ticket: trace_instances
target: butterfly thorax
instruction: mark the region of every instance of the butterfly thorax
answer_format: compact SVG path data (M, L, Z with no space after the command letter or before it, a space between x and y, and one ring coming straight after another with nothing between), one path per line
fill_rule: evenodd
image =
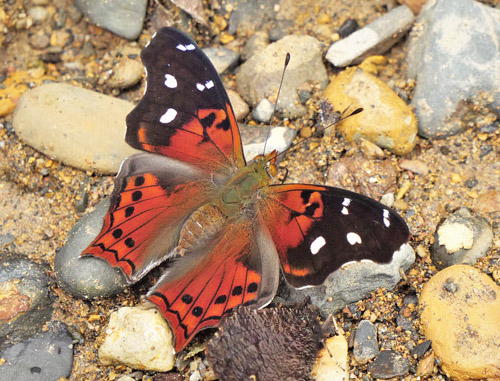
M203 205L191 214L184 224L181 232L177 249L178 253L182 254L202 245L209 240L216 234L222 230L229 219L236 219L244 215L248 218L253 219L251 204L256 201L255 198L259 196L257 190L266 186L270 183L277 170L275 163L275 157L276 151L266 156L260 156L252 163L238 170L229 180L225 185L220 188L212 202Z

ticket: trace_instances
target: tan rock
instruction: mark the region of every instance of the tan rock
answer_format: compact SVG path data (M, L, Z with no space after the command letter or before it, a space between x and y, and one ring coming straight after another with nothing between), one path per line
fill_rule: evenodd
M240 121L246 117L250 111L249 107L248 105L236 91L232 90L227 90L227 93L234 111L235 117L237 121Z
M337 130L345 135L348 141L356 141L360 138L366 139L376 144L380 147L388 149L397 154L402 155L410 153L416 144L417 128L417 120L410 107L393 92L383 81L359 68L349 68L339 74L333 79L325 90L324 95L332 104L335 110L344 110L348 108L354 110L360 107L364 108L363 112L345 119L336 126Z
M14 115L13 126L18 136L25 142L53 159L59 160L68 165L85 170L94 170L106 174L113 174L117 172L121 163L127 156L140 152L128 146L124 139L126 128L125 120L126 116L134 107L132 103L92 91L59 83L52 83L40 86L23 94L19 101Z
M124 364L135 369L166 372L172 369L175 363L172 332L158 310L154 308L149 309L141 307L123 307L112 313L106 332L106 339L99 349L99 360L105 365L110 365L116 363Z
M317 358L312 370L312 377L314 381L345 381L349 380L348 346L346 339L343 335L337 335L326 340L326 345L327 349L324 348L319 351Z
M489 277L475 268L465 265L455 265L440 271L425 284L420 298L421 312L421 321L424 333L428 340L432 340L432 347L436 357L440 359L442 369L449 377L457 379L469 379L500 378L500 287Z

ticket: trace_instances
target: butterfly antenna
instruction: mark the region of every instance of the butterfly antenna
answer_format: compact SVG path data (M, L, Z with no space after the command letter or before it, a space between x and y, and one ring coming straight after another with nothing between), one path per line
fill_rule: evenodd
M277 94L276 100L272 114L269 122L267 134L264 145L263 155L265 155L266 150L267 142L270 136L271 124L277 109L278 102L283 82L286 69L289 63L291 58L290 53L287 52L285 59L284 65L280 82Z
M308 137L303 139L287 148L287 149L281 152L276 155L276 158L289 151L300 144L313 137L317 134L322 132L331 127L352 116L358 114L363 111L363 108L357 108L352 112L348 115L344 116L338 120L332 123L321 129L314 134Z

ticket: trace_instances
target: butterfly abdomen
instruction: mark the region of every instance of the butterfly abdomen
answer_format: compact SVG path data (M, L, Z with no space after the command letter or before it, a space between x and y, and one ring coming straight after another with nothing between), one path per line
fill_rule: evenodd
M201 246L210 239L218 232L222 229L228 217L226 213L215 203L209 203L202 206L192 213L184 224L179 239L178 245L176 249L178 253L182 255L186 252L192 251L197 247Z

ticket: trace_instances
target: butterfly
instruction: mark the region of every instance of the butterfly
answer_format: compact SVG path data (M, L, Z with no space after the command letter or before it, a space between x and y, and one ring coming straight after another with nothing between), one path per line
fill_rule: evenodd
M145 151L125 159L117 176L101 232L81 255L97 257L122 270L130 284L135 283L163 261L171 259L170 265L146 297L158 307L174 332L176 352L181 351L200 330L217 326L221 319L241 304L261 308L271 302L276 293L281 269L287 282L297 288L321 285L330 274L348 262L366 260L382 263L390 262L394 253L409 240L409 231L403 219L389 208L360 194L328 186L304 184L270 184L278 172L276 151L261 156L247 164L243 152L239 130L228 96L213 65L192 39L173 28L163 28L156 33L141 54L146 72L146 88L142 99L127 117L126 142L133 147Z

